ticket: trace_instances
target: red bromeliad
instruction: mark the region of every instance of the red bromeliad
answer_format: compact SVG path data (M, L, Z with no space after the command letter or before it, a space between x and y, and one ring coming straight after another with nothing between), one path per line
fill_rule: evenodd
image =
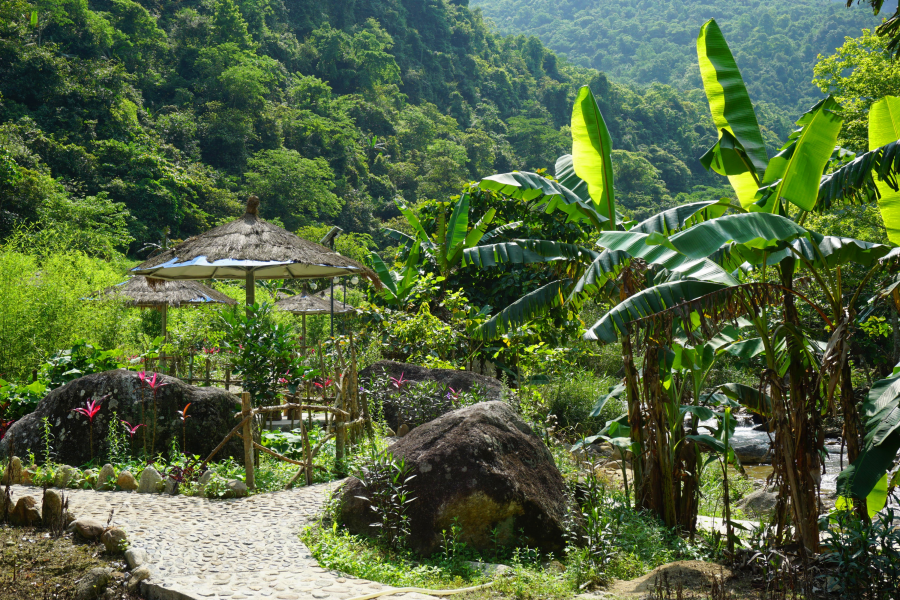
M151 453L155 450L155 446L157 423L157 396L159 389L169 384L163 383L161 378L158 379L159 374L154 372L152 378L148 378L147 383L153 393L153 429L151 447Z
M110 393L96 400L91 400L86 403L85 407L80 407L71 409L71 412L75 412L88 417L89 421L90 451L91 457L91 463L93 460L93 422L94 418L101 408L101 402L110 397Z
M404 385L408 384L410 380L404 378L405 372L402 372L400 378L390 377L391 383L398 390L402 389Z
M128 421L121 420L121 423L125 426L126 430L130 435L132 450L132 454L134 454L134 441L133 439L135 434L140 427L145 427L143 423L132 426Z
M183 443L182 450L186 455L186 419L189 418L188 411L191 404L192 403L188 403L182 410L176 411L182 423L183 429Z

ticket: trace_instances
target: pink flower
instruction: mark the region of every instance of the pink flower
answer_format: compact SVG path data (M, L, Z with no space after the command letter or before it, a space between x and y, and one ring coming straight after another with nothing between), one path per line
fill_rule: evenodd
M405 372L402 372L400 378L390 377L391 382L394 387L399 390L411 380L404 379Z
M132 426L128 421L120 420L126 427L126 429L130 435L131 439L133 439L134 435L140 427L146 426L143 424L139 424Z
M81 407L72 409L71 412L76 412L84 415L88 417L91 424L92 424L94 418L101 408L101 402L111 396L108 394L95 401L93 400L87 402L86 407Z

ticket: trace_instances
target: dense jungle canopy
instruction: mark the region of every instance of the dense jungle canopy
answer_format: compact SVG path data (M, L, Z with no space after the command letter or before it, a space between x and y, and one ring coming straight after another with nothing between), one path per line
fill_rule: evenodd
M324 222L378 238L379 222L397 217L396 197L410 203L457 194L465 182L499 171L551 168L557 156L569 150L568 120L574 93L584 83L596 91L615 141L625 208L674 203L673 196L715 182L695 160L715 138L703 99L661 84L644 88L612 83L597 69L570 65L532 36L499 36L465 2L445 0L373 0L328 2L268 0L192 0L176 2L149 0L11 0L0 5L0 237L25 223L83 230L85 248L134 252L166 235L181 239L239 214L245 195L253 190L263 200L263 215L292 229Z

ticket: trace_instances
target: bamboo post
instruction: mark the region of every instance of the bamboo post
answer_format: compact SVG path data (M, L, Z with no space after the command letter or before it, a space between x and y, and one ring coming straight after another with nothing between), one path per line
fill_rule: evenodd
M345 471L344 461L346 440L346 435L345 420L342 414L334 414L333 418L335 433L335 472L340 475L343 475ZM345 386L341 385L338 392L335 397L335 408L342 411L346 410L345 405Z
M192 345L190 349L189 361L188 378L188 384L192 386L194 381L193 372L195 355L195 351Z
M245 481L248 489L255 489L254 457L253 448L252 419L246 418L251 416L251 401L249 392L242 392L241 397L242 415L246 420L243 427L244 460L245 464Z
M227 364L226 363L225 376L225 387L226 391L230 391L231 366Z
M325 384L327 380L323 351L321 341L318 341L318 352L320 361L321 377L323 378L322 395L322 404L327 406L326 397L327 387ZM327 432L329 417L328 411L324 414L325 418L325 427Z
M211 382L211 360L208 356L205 362L205 386L210 388Z
M301 434L306 455L306 465L305 469L306 485L308 486L312 485L312 479L313 457L307 430L303 423L302 414L299 423L300 423Z

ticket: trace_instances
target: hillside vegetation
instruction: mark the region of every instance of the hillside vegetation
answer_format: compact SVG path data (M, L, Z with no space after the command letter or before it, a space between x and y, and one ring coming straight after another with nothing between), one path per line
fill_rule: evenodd
M822 97L812 82L814 65L819 54L829 54L849 36L858 37L862 28L873 28L881 21L867 5L846 8L846 2L831 0L792 0L788 2L773 0L638 0L627 2L616 0L472 0L471 5L480 8L500 32L536 35L542 42L574 64L603 70L615 81L647 85L658 81L686 91L701 87L695 47L698 29L708 19L715 18L721 27L745 79L754 103L761 111L760 119L785 134L797 116ZM882 13L890 15L897 3L889 0Z
M714 135L706 106L663 85L644 90L612 84L597 70L566 65L536 38L493 34L478 11L452 0L340 0L325 3L311 0L138 0L10 0L0 5L0 237L24 225L81 231L84 249L105 254L117 248L134 256L144 245L164 237L184 238L241 213L243 198L253 191L263 200L263 216L294 230L326 224L377 237L381 222L399 216L393 200L447 199L470 180L500 171L547 168L569 147L568 123L575 90L586 83L597 93L619 150L616 159L625 195L634 190L633 207L669 203L674 195L710 181L695 159L711 144Z

